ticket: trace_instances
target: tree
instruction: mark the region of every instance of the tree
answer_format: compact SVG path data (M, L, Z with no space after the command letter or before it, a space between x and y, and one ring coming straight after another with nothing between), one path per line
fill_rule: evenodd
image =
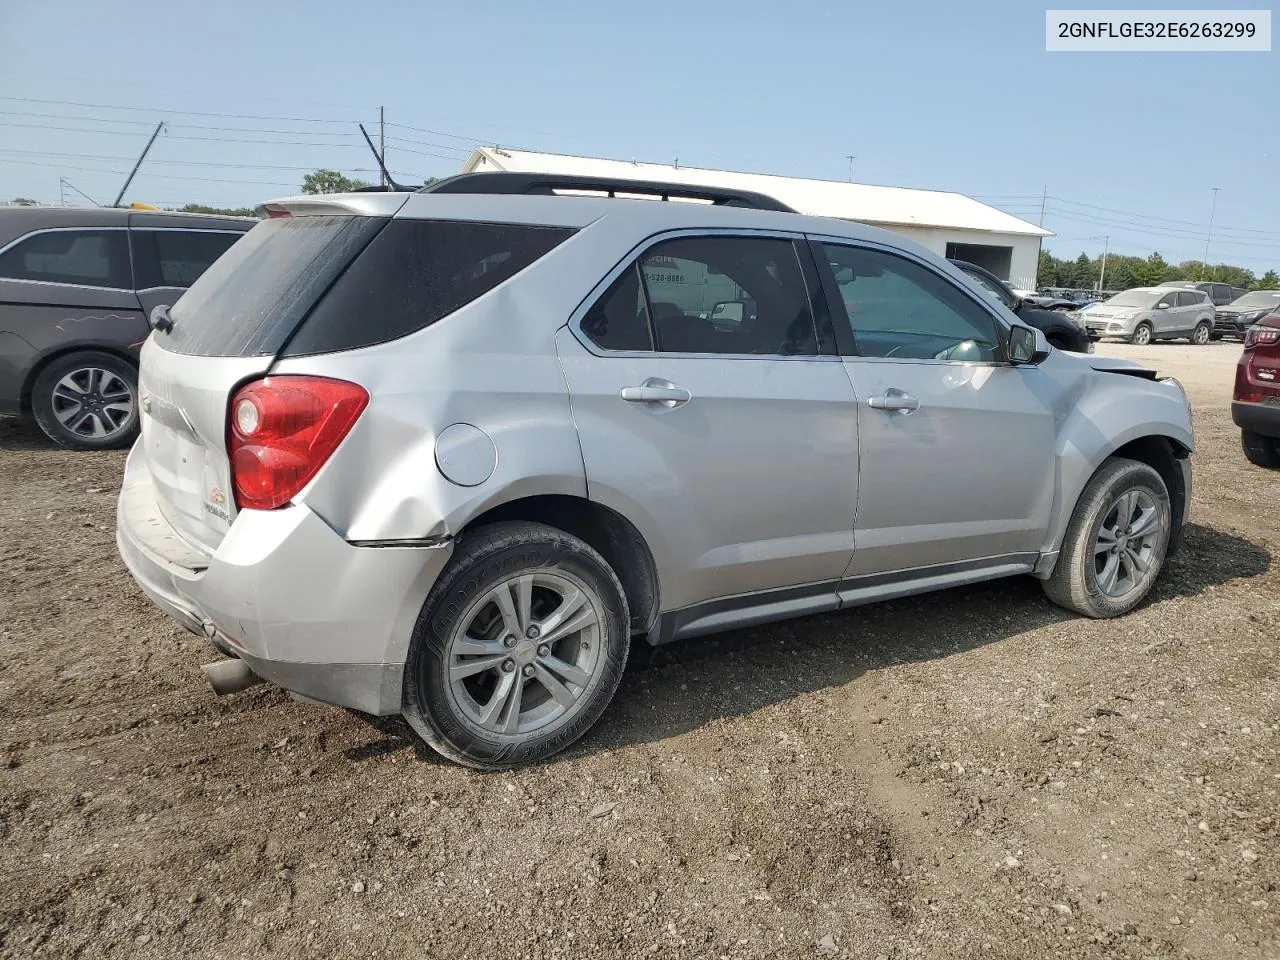
M304 194L314 195L352 192L371 185L364 181L347 177L339 171L324 168L320 168L304 176L301 189Z
M1169 270L1169 265L1158 252L1152 252L1145 261L1137 261L1131 269L1134 277L1141 286L1155 286L1165 280Z
M180 208L180 212L245 217L252 217L256 214L252 208L217 208L199 204L189 203Z
M25 206L36 206L38 201L23 197L16 197L10 202L14 205Z
M1280 277L1274 269L1270 269L1251 284L1251 289L1258 290L1273 290L1280 289Z
M1036 281L1036 287L1041 288L1058 286L1057 261L1048 251L1040 250Z
M1074 268L1074 284L1077 288L1092 289L1097 285L1098 273L1098 265L1083 252L1075 260Z

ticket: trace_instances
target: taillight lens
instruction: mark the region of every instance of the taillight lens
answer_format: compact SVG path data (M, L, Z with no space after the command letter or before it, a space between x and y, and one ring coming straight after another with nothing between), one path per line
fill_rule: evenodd
M292 212L286 208L280 205L272 204L267 204L263 206L269 219L286 218L292 218Z
M1244 344L1246 348L1255 346L1259 344L1273 344L1280 341L1280 328L1269 326L1262 326L1254 325L1246 329Z
M232 396L228 413L228 451L236 503L239 508L270 510L286 504L310 481L343 440L368 403L368 393L358 385L344 381L311 376L287 375L271 376L245 385Z

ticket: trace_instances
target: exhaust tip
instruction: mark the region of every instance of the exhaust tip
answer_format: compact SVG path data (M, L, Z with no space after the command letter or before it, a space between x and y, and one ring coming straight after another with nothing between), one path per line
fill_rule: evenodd
M255 674L243 660L235 659L227 659L200 666L201 670L214 693L220 697L239 692L266 681Z

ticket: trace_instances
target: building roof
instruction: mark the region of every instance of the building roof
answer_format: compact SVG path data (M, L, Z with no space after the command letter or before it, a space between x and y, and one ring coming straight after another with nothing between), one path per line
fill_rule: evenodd
M957 193L736 172L525 151L494 147L480 147L464 162L463 173L488 165L502 170L650 180L724 187L755 191L774 197L803 214L852 220L871 224L931 227L1036 236L1051 236L1052 232Z

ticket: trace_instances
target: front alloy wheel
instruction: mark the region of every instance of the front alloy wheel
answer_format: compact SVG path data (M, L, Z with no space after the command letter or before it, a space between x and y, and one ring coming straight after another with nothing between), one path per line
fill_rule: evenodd
M1173 518L1167 486L1159 473L1146 463L1114 457L1103 464L1086 485L1071 516L1054 570L1042 586L1050 599L1061 606L1092 618L1115 617L1131 611L1146 597L1162 568L1173 530Z

